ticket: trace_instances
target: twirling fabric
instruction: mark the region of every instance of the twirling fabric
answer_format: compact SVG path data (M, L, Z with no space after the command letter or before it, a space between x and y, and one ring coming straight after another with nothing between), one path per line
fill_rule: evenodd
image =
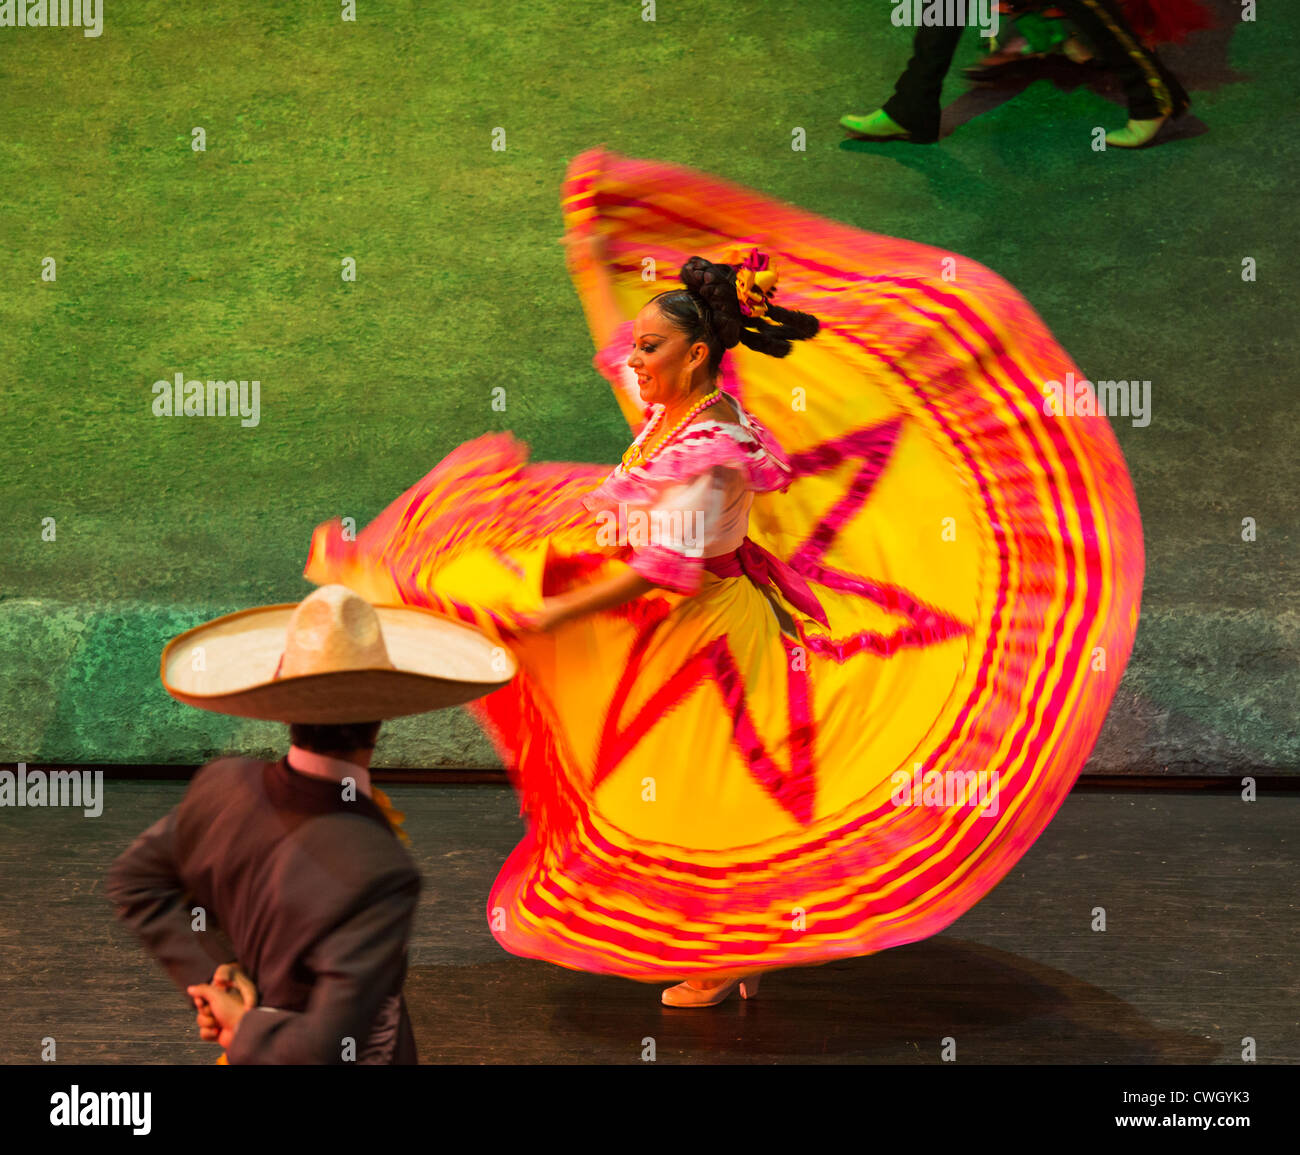
M477 624L515 652L521 672L508 686L472 706L518 786L529 828L492 887L486 915L498 942L515 954L646 981L737 974L870 953L935 934L988 893L1026 851L1059 808L1093 746L1134 641L1144 564L1140 518L1124 461L1093 391L1026 301L997 275L967 259L919 244L866 233L692 170L594 149L572 161L562 194L566 227L579 237L596 227L608 237L609 267L576 257L574 282L588 307L606 277L628 319L695 253L716 261L757 246L780 272L780 304L821 318L821 332L779 360L739 347L725 355L722 385L752 422L736 431L754 494L746 547L730 560L692 570L696 593L663 590L543 634L515 634L515 616L551 594L606 576L631 547L603 541L594 518L615 493L633 503L652 494L655 467L678 482L736 448L703 426L698 449L651 459L640 495L599 465L529 464L524 445L503 433L465 443L350 543L333 523L317 530L306 575L315 582L342 581L369 597L431 606ZM632 337L627 323L595 357L634 430L647 418L624 360ZM816 603L782 594L758 550L787 565Z
M1190 34L1213 26L1212 16L1201 0L1118 0L1120 10L1130 26L1144 42L1150 45L1183 42ZM1000 8L1014 19L1017 14L1028 12L1041 13L1051 19L1060 20L1064 18L1064 13L1052 5L1051 0L1003 0Z
M1213 18L1201 0L1121 0L1121 8L1127 20L1140 37L1149 44L1176 43L1184 41L1190 34L1213 26Z

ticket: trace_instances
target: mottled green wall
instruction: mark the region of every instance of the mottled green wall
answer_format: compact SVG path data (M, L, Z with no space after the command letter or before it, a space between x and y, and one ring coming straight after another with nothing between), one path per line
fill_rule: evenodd
M1296 137L1285 131L1300 8L1263 12L1257 25L1232 24L1167 54L1196 101L1184 138L1140 153L1092 152L1091 130L1124 121L1115 93L1041 79L1022 93L970 94L957 70L980 51L969 33L945 93L956 131L936 147L846 143L837 117L879 104L909 55L909 33L889 26L886 6L843 1L659 3L654 23L632 2L360 3L357 23L341 23L337 6L236 2L215 6L143 1L110 8L98 39L71 29L0 30L0 526L0 759L195 763L226 747L271 750L284 730L209 716L170 701L157 682L157 654L169 636L215 613L306 594L300 575L312 526L337 513L365 522L462 439L511 428L543 459L613 461L627 429L590 361L590 340L562 261L558 189L568 159L593 144L700 167L860 227L957 251L996 269L1024 292L1089 376L1152 381L1151 425L1115 420L1146 522L1148 565L1143 618L1130 668L1090 770L1183 772L1297 767L1295 220ZM173 375L260 380L260 424L154 418L151 383ZM494 765L494 753L460 712L394 724L379 754L390 765ZM504 414L489 407L494 386L508 390ZM44 257L57 259L57 281L41 281ZM1257 541L1241 541L1244 517L1257 519ZM807 151L791 151L792 129L807 130ZM339 277L346 256L358 261L354 284ZM1257 281L1241 280L1244 257L1257 260ZM205 128L206 152L191 150L193 127ZM56 541L42 541L42 518L55 518ZM506 129L506 151L490 148L495 127Z

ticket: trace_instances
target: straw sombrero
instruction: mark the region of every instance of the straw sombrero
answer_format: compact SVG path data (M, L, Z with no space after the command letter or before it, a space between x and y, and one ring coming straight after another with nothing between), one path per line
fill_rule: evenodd
M225 615L178 635L163 650L160 675L168 694L193 706L225 714L293 723L346 723L388 719L458 705L486 695L508 683L518 668L511 653L474 628L417 606L373 605L342 585L321 586L300 603L272 605Z

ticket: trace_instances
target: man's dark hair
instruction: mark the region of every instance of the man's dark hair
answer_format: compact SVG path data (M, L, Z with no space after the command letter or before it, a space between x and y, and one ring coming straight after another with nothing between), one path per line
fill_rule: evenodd
M312 752L327 756L338 756L357 749L372 749L375 745L381 725L380 721L345 724L290 724L290 744Z

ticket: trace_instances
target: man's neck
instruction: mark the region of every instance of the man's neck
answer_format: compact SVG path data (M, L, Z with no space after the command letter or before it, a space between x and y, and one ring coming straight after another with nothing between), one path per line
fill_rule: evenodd
M356 783L358 789L367 796L371 797L371 785L369 768L370 754L366 753L363 761L359 762L324 755L303 749L291 744L287 757L290 767L295 771L311 777L340 782L346 777L351 777Z

